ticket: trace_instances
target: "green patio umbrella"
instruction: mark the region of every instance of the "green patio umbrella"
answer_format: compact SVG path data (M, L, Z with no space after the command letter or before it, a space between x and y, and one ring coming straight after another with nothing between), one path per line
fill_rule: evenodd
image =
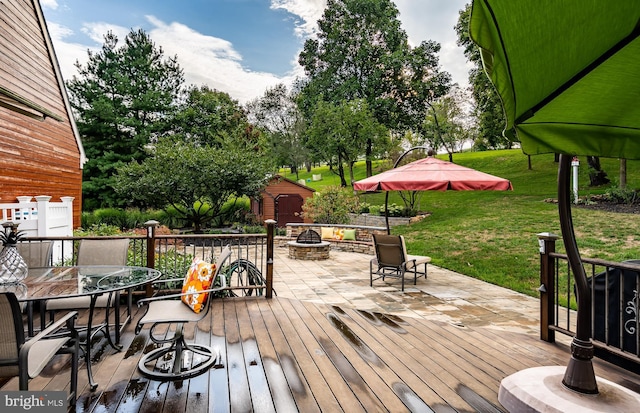
M572 270L575 274L578 293L578 326L572 346L572 355L563 380L564 385L583 393L598 393L592 362L593 348L590 338L590 299L586 276L575 240L571 217L569 196L570 162L573 155L582 155L640 159L640 23L640 0L474 0L470 20L470 36L480 48L485 69L502 99L507 120L505 133L519 141L525 154L561 153L558 183L559 212L564 243Z
M640 3L636 0L523 0L514 1L478 0L473 2L469 34L480 47L486 71L496 87L503 101L507 121L506 132L521 142L523 151L528 154L555 152L576 155L586 155L640 159L640 39Z

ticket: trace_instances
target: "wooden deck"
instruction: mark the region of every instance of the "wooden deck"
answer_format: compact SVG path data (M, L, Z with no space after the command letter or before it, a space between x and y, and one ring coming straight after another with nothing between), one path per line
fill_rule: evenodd
M152 347L145 329L136 337L130 323L123 336L124 350L117 352L107 346L104 339L95 344L94 376L100 387L93 393L88 388L85 368L81 367L79 378L80 394L76 412L275 412L367 412L382 411L443 412L504 411L496 398L500 382L506 376L529 367L548 365L566 365L570 353L566 344L548 344L531 335L502 331L486 327L466 327L418 318L406 318L284 298L249 298L214 300L209 317L187 331L191 340L218 348L221 353L221 361L206 374L180 382L155 382L141 377L136 368L140 356ZM68 390L69 368L64 355L42 375L30 382L30 390ZM640 377L595 359L596 374L640 393ZM11 379L0 390L17 390L17 380Z

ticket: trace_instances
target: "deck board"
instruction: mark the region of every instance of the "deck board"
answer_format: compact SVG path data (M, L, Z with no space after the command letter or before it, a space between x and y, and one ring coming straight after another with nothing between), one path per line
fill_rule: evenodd
M220 360L208 372L187 380L164 383L143 378L136 368L141 355L155 347L146 329L138 335L134 334L135 323L128 325L122 335L123 351L117 351L107 346L105 338L97 339L93 365L94 376L99 385L95 392L89 391L84 363L81 363L78 412L137 412L172 413L178 411L190 413L211 412L309 412L432 411L444 413L460 411L504 412L497 399L499 384L504 377L526 368L544 365L564 365L570 356L566 343L549 344L532 335L478 326L463 326L420 318L404 317L285 298L246 297L213 301L210 314L199 323L186 326L185 331L188 341L211 346L220 351ZM68 388L69 371L68 356L62 356L46 368L46 373L30 382L31 390ZM640 377L595 359L596 371L598 375L636 390L640 388ZM17 390L17 379L5 382L2 390ZM134 321L141 316L141 310L137 310Z
M292 324L285 336L292 337L298 335L303 345L307 350L302 353L303 357L310 356L312 363L307 363L303 365L308 368L302 371L308 382L313 383L319 376L327 384L328 388L337 402L336 411L366 412L361 402L357 399L332 362L328 358L325 352L320 345L318 340L321 340L325 335L321 337L315 337L307 325L311 320L301 318L297 312L293 309L289 300L278 300L279 307L273 308L274 314L285 316L284 320ZM314 397L319 397L318 393L314 391ZM298 353L295 353L296 361ZM323 410L322 404L320 404L321 410Z
M294 400L300 411L321 412L319 405L330 407L335 412L339 405L317 367L311 358L310 353L289 322L288 318L282 317L279 321L274 314L282 311L277 301L258 300L256 304L263 318L266 331L270 337L273 348L273 364L282 370ZM309 382L305 374L314 379Z
M429 406L439 406L447 404L441 395L449 396L448 404L464 409L469 407L458 395L451 392L440 377L444 371L440 368L433 372L433 364L424 349L415 346L407 338L408 331L404 329L403 325L397 324L391 329L372 313L349 310L341 310L346 316L345 321L355 333L365 341L379 357L383 358L394 372L416 393L423 402ZM362 320L368 320L366 324L362 324ZM425 343L420 342L420 347ZM428 364L431 368L425 368Z

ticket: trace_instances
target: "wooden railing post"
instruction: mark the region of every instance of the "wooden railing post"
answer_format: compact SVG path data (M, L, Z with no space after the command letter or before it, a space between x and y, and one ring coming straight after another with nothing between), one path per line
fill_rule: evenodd
M275 220L270 219L265 221L267 228L267 250L266 273L266 289L265 298L272 298L273 286L273 268L274 246Z
M555 245L560 236L550 233L537 233L540 250L540 285L539 289L540 295L540 336L541 340L549 342L555 342L555 330L549 328L550 325L555 325L555 308L556 294L555 287L556 283L555 278L555 271L554 258L549 255L555 252Z
M146 249L147 251L147 258L146 266L149 268L155 268L155 244L156 238L155 229L159 224L159 222L154 220L150 220L144 223L145 227L146 225L147 235L146 239L147 245ZM153 294L153 287L149 282L146 286L146 296L150 298Z

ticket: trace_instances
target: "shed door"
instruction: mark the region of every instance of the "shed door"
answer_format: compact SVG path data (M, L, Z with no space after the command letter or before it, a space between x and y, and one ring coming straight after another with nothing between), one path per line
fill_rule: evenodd
M285 227L287 223L300 223L304 221L301 215L302 211L303 200L301 196L297 194L281 194L276 197L276 217L278 227Z

